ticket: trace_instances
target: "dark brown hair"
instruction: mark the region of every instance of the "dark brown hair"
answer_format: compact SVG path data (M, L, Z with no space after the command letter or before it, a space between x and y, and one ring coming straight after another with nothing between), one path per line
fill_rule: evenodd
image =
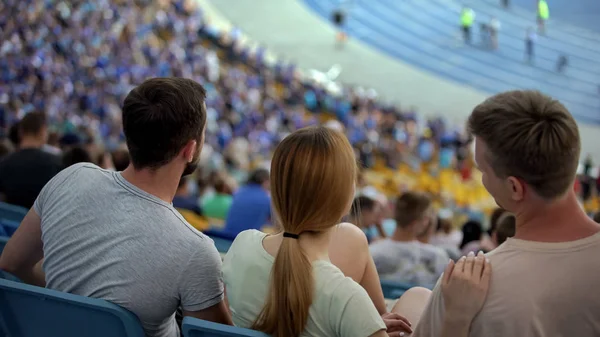
M155 78L146 81L131 91L125 99L122 111L124 132L132 164L137 169L147 168L156 169L170 162L190 140L201 141L204 128L206 123L205 90L201 85L189 79L177 78Z
M486 158L497 176L501 178L512 176L521 179L540 196L547 199L554 199L563 195L571 188L576 174L581 147L579 131L576 122L563 104L537 91L527 90L523 91L511 91L495 95L475 107L468 121L468 127L471 133L487 146Z
M38 136L46 126L46 117L44 113L40 112L31 112L24 116L22 120L18 123L19 133L20 137L27 135Z
M431 201L429 197L424 194L415 192L406 192L397 199L395 207L395 219L398 227L405 227L410 225L414 222L423 218L431 205Z

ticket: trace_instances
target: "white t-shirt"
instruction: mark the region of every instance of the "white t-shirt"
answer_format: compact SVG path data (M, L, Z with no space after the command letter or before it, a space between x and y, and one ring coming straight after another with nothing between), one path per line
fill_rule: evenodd
M315 291L313 303L310 308L308 322L302 336L307 337L335 336L352 337L367 337L378 331L386 328L385 324L365 290L350 278L345 276L338 268L329 262L318 260L313 263L314 286ZM236 238L224 259L223 273L227 296L234 324L239 327L250 328L262 309L269 290L271 269L274 262L274 257L267 253L261 243L267 234L254 230L247 230L239 234Z
M389 239L386 239L377 241L370 245L370 251L380 278L384 280L409 283L414 285L433 286L444 270L449 261L449 256L443 249L429 244L425 244L418 241L404 242L400 242Z
M473 320L470 331L470 337L591 337L600 336L600 292L598 288L600 280L600 232L589 237L571 242L547 243L528 241L511 238L487 255L493 267L492 278L488 295L482 310ZM439 336L443 321L444 305L439 285L434 289L430 302L422 315L413 337Z

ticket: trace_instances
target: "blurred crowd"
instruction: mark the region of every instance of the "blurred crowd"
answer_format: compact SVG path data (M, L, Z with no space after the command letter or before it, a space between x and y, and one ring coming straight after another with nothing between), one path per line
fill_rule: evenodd
M400 110L394 106L381 103L374 91L360 88L344 88L342 93L332 94L320 86L301 79L293 64L282 62L267 65L264 48L252 49L238 42L238 31L223 33L213 30L201 11L190 1L161 2L141 0L105 1L23 1L7 0L0 3L0 122L5 130L14 125L26 114L35 111L44 111L47 115L52 145L85 145L95 161L104 152L110 153L121 148L123 141L119 109L126 94L145 78L174 76L190 78L204 85L207 90L208 119L205 164L212 170L228 169L237 172L242 181L252 165L268 159L273 148L284 136L301 127L313 125L335 116L336 126L344 128L363 164L368 168L374 166L377 155L381 154L387 166L396 168L404 162L419 170L421 162L438 161L441 167L452 167L457 159L459 164L466 158L468 150L461 128L450 129L442 119L425 120L416 113L416 109Z

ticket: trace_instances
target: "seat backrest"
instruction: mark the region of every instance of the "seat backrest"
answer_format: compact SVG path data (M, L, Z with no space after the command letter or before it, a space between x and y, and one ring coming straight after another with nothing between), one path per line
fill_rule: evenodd
M253 330L235 327L216 323L189 317L185 317L182 324L183 337L269 337L263 333Z
M28 337L47 336L78 337L82 336L95 337L115 336L144 337L144 332L137 317L130 312L116 305L103 300L84 297L6 280L0 278L0 325L8 337Z
M401 296L409 289L414 286L409 284L404 283L387 281L382 279L381 283L382 291L383 289L384 298L389 299L397 299Z
M0 236L0 255L2 254L3 250L7 243L9 239L9 238L4 236Z
M23 220L28 211L27 209L22 207L0 202L0 220L7 220L19 223Z
M11 220L4 219L0 219L0 227L2 227L2 232L6 234L4 236L11 237L18 228L20 224L20 222Z

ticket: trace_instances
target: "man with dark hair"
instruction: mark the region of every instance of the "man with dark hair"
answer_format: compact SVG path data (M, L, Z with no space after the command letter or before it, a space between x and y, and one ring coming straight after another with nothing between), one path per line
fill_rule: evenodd
M61 158L42 150L48 135L45 114L38 112L33 112L28 114L20 121L18 130L19 146L17 151L5 157L0 163L0 192L5 202L24 207L29 208L33 205L36 198L46 183L56 175L63 167Z
M445 269L449 259L448 255L443 249L418 241L418 235L422 234L433 218L431 207L431 200L425 195L414 192L406 192L397 199L395 210L396 230L391 238L377 241L370 246L372 256L381 279L426 286L432 286Z
M268 192L270 188L269 183L269 174L268 170L260 168L251 173L246 185L241 187L234 195L232 203L226 218L224 233L234 239L242 230L253 229L259 230L269 222L271 216L270 197Z
M482 309L471 324L470 336L509 336L518 337L533 336L567 336L590 337L600 335L598 315L600 311L600 293L596 291L600 272L600 226L586 215L579 204L573 186L577 171L581 145L578 125L563 104L536 91L510 91L493 96L474 108L467 125L475 138L475 160L482 173L482 183L501 207L516 216L516 234L487 255L494 268L490 289ZM444 309L441 288L437 286L414 334L415 337L436 336L441 332Z
M0 260L0 268L14 274L25 282L80 295L108 300L129 310L138 316L147 336L160 337L178 337L180 333L174 314L181 307L184 315L227 324L232 323L224 301L224 288L221 276L221 258L212 241L192 227L173 207L172 202L182 176L194 171L203 143L206 117L204 88L194 81L180 78L154 78L146 81L131 91L125 99L122 112L124 132L133 163L122 172L106 171L93 164L77 164L67 168L46 185L16 232L6 246Z

